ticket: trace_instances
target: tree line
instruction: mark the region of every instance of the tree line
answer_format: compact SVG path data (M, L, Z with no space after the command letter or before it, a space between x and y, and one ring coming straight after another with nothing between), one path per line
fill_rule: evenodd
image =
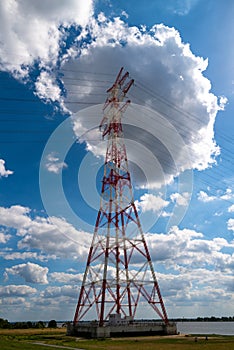
M212 317L206 317L188 318L179 318L171 319L171 321L178 322L212 322L234 322L234 316L220 317L210 316Z
M0 318L0 329L31 329L31 328L35 329L39 329L46 328L46 323L42 321L34 322L29 321L25 322L13 322L15 323L10 322L6 319ZM50 328L57 328L57 322L54 320L50 320L48 323L47 327Z

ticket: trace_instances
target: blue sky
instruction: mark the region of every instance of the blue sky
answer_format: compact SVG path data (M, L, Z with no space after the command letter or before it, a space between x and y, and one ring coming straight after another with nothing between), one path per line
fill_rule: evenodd
M110 1L70 1L3 0L0 5L0 134L0 257L1 263L0 316L9 320L72 319L74 312L99 204L99 195L105 146L96 128L102 118L101 107L106 98L106 92L122 65L136 81L128 94L132 102L125 115L126 141L137 206L169 317L233 316L234 268L233 248L234 244L233 132L234 52L232 43L234 31L233 19L234 5L233 0L184 0L152 1L146 6L140 1L118 1L118 5Z

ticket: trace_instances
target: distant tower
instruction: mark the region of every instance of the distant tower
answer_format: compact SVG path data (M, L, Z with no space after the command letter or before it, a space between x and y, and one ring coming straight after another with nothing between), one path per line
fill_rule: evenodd
M124 73L122 67L112 87L107 90L108 96L103 108L104 116L100 125L102 136L107 138L107 147L105 159L100 202L100 208L98 212L93 238L89 252L85 271L74 318L74 325L88 316L91 311L91 319L97 319L101 328L113 313L127 319L134 320L138 306L142 301L150 305L166 326L168 322L167 315L148 248L145 239L134 200L121 119L131 100L124 101L127 93L135 80L129 78L129 73Z

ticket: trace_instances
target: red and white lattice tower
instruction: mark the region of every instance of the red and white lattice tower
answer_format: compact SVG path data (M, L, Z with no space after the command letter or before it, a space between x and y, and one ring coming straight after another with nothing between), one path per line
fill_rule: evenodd
M103 137L107 137L107 146L101 192L100 204L91 246L89 252L85 271L74 318L75 325L93 310L101 327L111 314L117 314L134 320L139 304L143 301L150 305L158 316L168 325L168 320L166 311L161 294L148 248L145 239L134 200L121 120L123 114L131 101L123 101L134 80L129 78L129 73L124 73L122 67L112 87L107 90L109 94L103 108L104 116L100 125Z

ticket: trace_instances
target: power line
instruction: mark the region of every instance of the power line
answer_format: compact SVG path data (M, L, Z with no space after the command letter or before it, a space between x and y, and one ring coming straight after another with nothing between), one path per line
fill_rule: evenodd
M195 120L200 120L202 119L197 116L195 116L189 112L182 109L167 99L157 93L151 89L150 89L143 84L139 84L135 84L135 86L141 89L146 93L149 93L153 97L160 100L165 104L176 110L176 111L191 117ZM81 85L75 84L70 84L78 87L82 87L86 86L90 87L91 86L95 88L99 87L103 89L103 86L93 85L93 81L94 81L105 83L109 81L105 80L93 80L92 78L91 84L85 84ZM103 75L109 75L113 76L113 74L103 73L85 72L74 70L68 70L64 69L64 71L90 74ZM65 79L77 80L86 81L90 82L91 81L87 79L65 77ZM66 101L64 102L71 103L78 103L81 101ZM90 93L88 92L82 91L82 94L88 93L86 94L90 95ZM70 94L76 94L73 92L67 92ZM50 91L50 88L46 88L47 91ZM100 94L101 97L105 94ZM76 93L79 94L79 91ZM144 102L146 101L141 100ZM62 97L65 98L67 97Z
M184 110L174 104L170 101L164 98L154 91L150 89L143 84L134 85L143 91L147 94L151 94L152 97L160 101L164 104L168 106L173 110L179 113L181 113L187 117L197 121L202 119ZM66 97L62 97L65 103L70 104L89 105L102 104L103 101L94 102L90 101L91 102L83 101L76 101L66 100ZM0 100L10 101L14 100L20 102L40 102L32 99L19 98L15 99L17 98L11 99L13 98L2 97ZM87 74L112 75L113 74L100 73L96 73L77 71L72 71L74 72ZM82 90L82 94L92 95L99 96L104 96L104 94L96 94L83 91ZM188 127L184 127L180 125L180 131L182 131L186 134L188 131ZM224 139L228 142L233 143L232 139L225 135L224 134ZM74 84L70 84L78 87L82 87L86 86L90 87L90 84L86 84L82 85ZM103 88L103 86L97 85L93 85L93 80L91 84L93 88L99 88L99 87ZM141 99L143 103L151 107L150 103L145 103L144 99ZM222 145L222 149L225 149L226 152L231 153L228 149L223 146ZM98 82L106 83L106 80L95 80ZM78 78L75 80L90 81L87 79L82 79ZM174 115L170 116L164 112L163 114L168 118ZM74 78L67 77L68 80L74 80ZM75 94L75 92L68 92L70 95ZM68 70L64 69L64 71L71 71L73 70ZM50 91L49 87L46 91ZM138 97L133 97L138 99ZM79 94L78 90L77 94ZM158 121L159 123L162 121ZM177 122L178 125L178 121Z

